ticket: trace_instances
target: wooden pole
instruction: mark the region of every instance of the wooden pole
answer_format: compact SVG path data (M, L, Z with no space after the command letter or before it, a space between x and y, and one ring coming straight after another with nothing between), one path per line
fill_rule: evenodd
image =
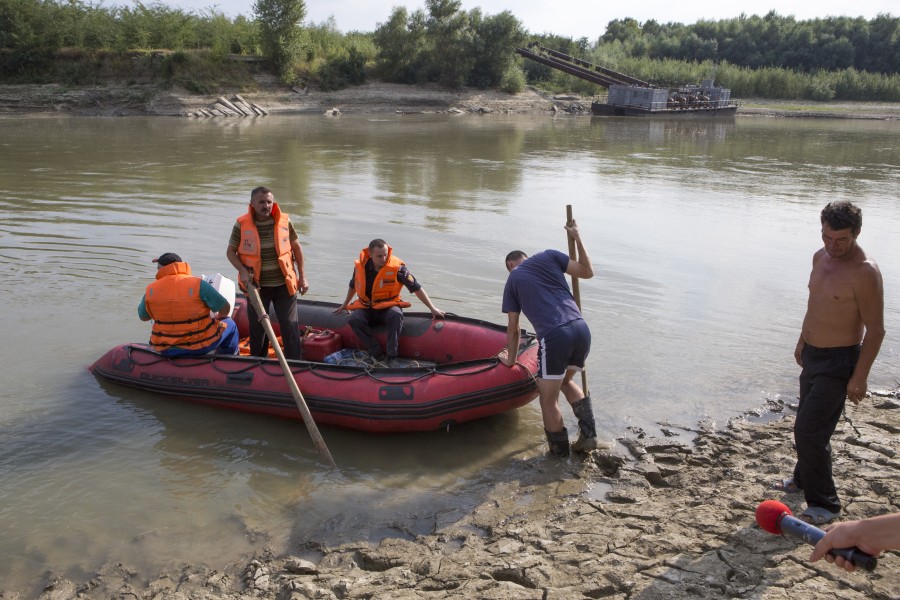
M579 279L571 275L573 297L578 308L581 312L581 303L580 296ZM571 260L577 260L576 251L576 244L574 239L567 235L569 256ZM589 395L587 383L586 366L581 374L582 378L582 386L585 397ZM566 224L569 225L574 222L573 216L572 205L566 205Z
M249 298L261 321L283 371L296 403L300 411L311 437L319 452L333 468L337 466L328 449L316 425L280 346L266 310L262 303L258 290L254 285L250 284L248 288Z

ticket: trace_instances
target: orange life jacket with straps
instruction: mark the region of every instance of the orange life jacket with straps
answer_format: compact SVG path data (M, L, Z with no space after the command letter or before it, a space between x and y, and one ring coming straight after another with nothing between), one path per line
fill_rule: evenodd
M397 278L400 267L405 264L397 257L392 254L392 248L388 246L388 256L384 266L378 271L372 286L371 299L366 295L366 263L371 260L369 249L365 248L361 251L359 259L355 261L354 274L354 286L358 298L346 308L350 310L365 308L381 310L394 306L405 308L411 306L410 302L403 301L400 296L403 285Z
M155 282L148 285L145 292L145 305L147 312L154 321L151 332L150 344L159 352L175 346L184 349L195 350L209 346L219 339L227 324L214 320L211 316L209 308L200 297L200 278L191 275L190 265L183 262L175 262L158 269Z
M283 214L276 202L273 206L272 216L275 220L275 250L281 271L290 294L296 294L299 288L299 282L294 266L294 259L290 239L289 217ZM259 284L262 262L259 233L254 218L251 207L247 213L238 217L237 221L240 227L241 237L237 251L240 261L247 267L252 269L254 281Z

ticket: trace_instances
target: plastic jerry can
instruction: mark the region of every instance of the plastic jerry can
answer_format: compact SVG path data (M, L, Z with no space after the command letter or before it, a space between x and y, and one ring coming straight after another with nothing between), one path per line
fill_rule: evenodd
M306 336L302 341L303 351L303 359L316 362L323 362L325 357L336 352L342 348L342 339L340 334L330 330L325 330L321 332Z

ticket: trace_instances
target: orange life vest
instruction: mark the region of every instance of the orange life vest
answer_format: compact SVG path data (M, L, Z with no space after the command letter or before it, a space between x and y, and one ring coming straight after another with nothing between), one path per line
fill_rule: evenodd
M354 276L354 285L358 298L346 308L350 310L369 308L380 310L395 306L403 308L411 306L409 302L403 301L400 296L403 285L397 278L400 267L405 265L400 259L392 254L392 248L388 246L388 256L384 266L376 275L372 288L372 296L371 300L366 294L366 263L371 260L369 249L365 248L361 251L359 259L355 261Z
M281 212L276 202L273 206L272 216L275 220L275 249L281 271L290 294L296 294L299 288L298 278L294 266L294 259L290 239L289 217ZM249 268L253 269L253 277L255 282L259 284L262 263L259 233L255 222L252 207L247 213L238 217L237 221L240 227L241 235L240 241L237 251L240 261Z
M209 346L218 340L226 325L213 319L210 314L210 310L200 297L200 278L191 275L190 265L183 262L175 262L158 269L155 282L148 285L145 292L145 308L154 321L151 333L150 344L159 352L175 346L185 349L194 350Z

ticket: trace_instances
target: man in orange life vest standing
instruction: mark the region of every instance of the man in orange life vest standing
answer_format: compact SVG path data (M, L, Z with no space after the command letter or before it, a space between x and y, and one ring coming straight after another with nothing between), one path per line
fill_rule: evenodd
M231 310L229 302L209 283L191 274L190 266L174 253L165 253L152 261L158 263L156 281L148 285L138 308L139 318L144 321L153 320L150 343L154 349L167 356L194 356L212 353L233 355L237 353L239 338L235 322L228 316ZM212 318L211 311L216 314L217 319Z
M258 287L263 306L273 305L280 326L285 358L297 360L302 359L302 341L297 313L296 293L306 294L309 286L304 271L303 253L296 233L288 215L282 213L270 189L260 186L252 190L248 212L238 218L233 228L226 253L228 260L237 270L241 288L246 289L253 281ZM253 306L248 303L248 315L250 330L250 351L253 356L265 357L268 353L268 339Z
M392 248L382 239L371 240L368 247L363 249L355 262L354 271L345 300L334 312L340 314L346 310L352 311L349 324L365 349L377 360L385 359L389 363L397 358L400 332L403 324L403 308L411 306L409 302L403 301L400 294L404 286L429 308L434 318L443 318L445 313L434 306L422 286L409 272L405 264L392 253ZM386 347L383 351L372 330L373 325L387 325ZM359 297L351 304L354 295Z

